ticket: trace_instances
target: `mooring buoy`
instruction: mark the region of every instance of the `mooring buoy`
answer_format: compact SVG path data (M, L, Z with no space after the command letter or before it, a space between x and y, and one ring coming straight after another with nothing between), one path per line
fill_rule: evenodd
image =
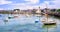
M40 21L35 21L35 23L38 23Z

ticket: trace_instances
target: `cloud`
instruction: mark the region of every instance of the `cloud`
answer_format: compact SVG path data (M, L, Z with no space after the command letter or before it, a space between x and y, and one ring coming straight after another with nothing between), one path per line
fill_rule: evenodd
M35 4L39 3L39 0L24 0L28 2L28 4Z
M11 4L11 6L15 7L13 8L25 9L31 9L36 8L36 9L40 6L42 10L43 9L46 8L46 3L48 7L49 8L60 8L56 6L59 6L57 5L58 1L57 0L51 1L44 1L44 2L39 4L39 5L31 5L32 3L35 4L39 3L39 0L24 0L26 1L30 1L26 3L21 3ZM50 3L53 3L53 5L50 5ZM40 0L40 1L41 1L42 0ZM28 3L28 4L27 5L27 3ZM30 4L30 5L29 6L29 4Z
M4 8L0 8L0 10L4 10Z
M58 8L60 8L60 0L56 0L52 2L54 2L55 3L55 7Z
M46 3L47 5L47 7L52 9L57 8L57 9L60 8L60 0L53 0L49 1L44 1L44 2L40 4L41 8L46 8ZM51 6L51 4L52 4L52 5Z
M26 9L33 9L34 6L33 6L22 4L19 5L19 4L11 6L15 9L18 8L19 9L23 9L21 10Z
M46 3L48 7L49 6L52 7L48 4L51 2L44 1L44 2L38 5L28 5L25 3L23 3L11 4L12 8L13 6L15 10L16 8L21 9L32 9L36 8L37 9L40 5L41 9L46 8Z
M12 8L17 9L22 9L20 10L27 9L33 9L38 7L40 5L30 5L23 3L18 3L14 4L10 4Z
M26 3L22 2L23 3L15 3L12 1L1 0L0 2L0 6L2 4L6 4L10 5L10 8L8 9L17 9L15 8L22 9L32 9L36 8L37 9L40 5L41 9L46 8L46 3L48 7L49 8L60 8L60 0L54 0L48 1L50 0L46 1L42 2L44 3L39 3L43 0L23 0L27 2ZM36 4L36 5L35 6L35 4Z
M52 6L52 9L54 7L58 9L60 8L60 0L53 0L55 1L51 1L55 4L50 6Z
M0 5L12 3L12 1L0 0Z

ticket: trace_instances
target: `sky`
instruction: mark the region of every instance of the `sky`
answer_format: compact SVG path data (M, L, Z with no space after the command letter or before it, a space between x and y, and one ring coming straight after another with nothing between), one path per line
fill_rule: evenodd
M27 9L38 9L39 6L41 9L47 8L46 7L47 4L47 7L52 9L53 8L60 8L60 0L0 0L0 10L4 10L2 9L6 10L17 9L22 9L20 10Z

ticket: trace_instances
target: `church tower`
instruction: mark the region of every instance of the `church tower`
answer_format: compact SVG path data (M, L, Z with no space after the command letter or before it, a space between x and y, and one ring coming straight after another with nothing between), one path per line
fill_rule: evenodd
M42 13L41 12L40 7L37 8L39 9L35 12L38 14Z

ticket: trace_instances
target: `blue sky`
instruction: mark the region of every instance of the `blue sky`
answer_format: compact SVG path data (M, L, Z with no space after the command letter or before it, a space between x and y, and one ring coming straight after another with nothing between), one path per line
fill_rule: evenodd
M36 8L37 9L40 5L41 9L46 8L46 3L49 9L50 8L60 8L60 1L59 3L60 0L0 0L0 10L4 9L8 10L6 9L10 10L8 9L31 9Z

